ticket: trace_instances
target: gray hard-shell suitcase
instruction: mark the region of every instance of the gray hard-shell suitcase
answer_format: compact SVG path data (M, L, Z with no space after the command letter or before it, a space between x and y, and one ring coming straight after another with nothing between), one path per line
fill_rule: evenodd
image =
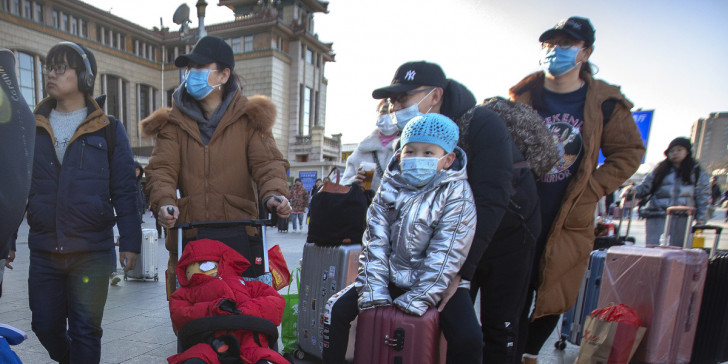
M302 260L297 330L298 343L302 351L317 358L321 359L324 342L323 333L324 328L323 321L324 307L331 296L338 292L354 281L358 273L358 262L361 249L361 245L318 246L312 243L305 243ZM303 357L302 353L296 354Z
M130 278L144 280L149 280L158 281L158 238L156 229L142 229L142 239L141 250L137 258L136 264L134 269L124 273L124 280Z

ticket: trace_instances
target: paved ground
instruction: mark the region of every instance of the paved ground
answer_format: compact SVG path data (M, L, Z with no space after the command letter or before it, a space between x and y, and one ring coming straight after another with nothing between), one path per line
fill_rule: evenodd
M104 334L102 340L102 363L166 363L166 358L176 352L176 338L172 332L165 292L163 274L168 254L161 239L159 243L158 258L160 281L123 281L116 287L110 287L103 323ZM6 270L3 288L3 296L0 300L0 323L6 323L26 331L30 338L23 343L13 348L25 364L37 364L54 363L49 357L32 332L30 326L30 311L28 307L28 266L27 225L22 225L17 246L18 251L13 270ZM291 269L297 267L302 254L302 247L305 242L305 232L278 233L275 228L268 228L269 244L279 244ZM572 363L578 352L578 346L568 345L565 351L554 350L553 343L559 338L556 331L543 348L539 357L539 363ZM638 244L644 244L644 222L634 221L630 235L636 236ZM726 210L718 210L717 215L721 217L710 222L728 226L722 222ZM724 234L721 243L721 248L728 249L728 234ZM144 228L154 228L153 222L148 217ZM315 361L301 361L300 363L315 363Z

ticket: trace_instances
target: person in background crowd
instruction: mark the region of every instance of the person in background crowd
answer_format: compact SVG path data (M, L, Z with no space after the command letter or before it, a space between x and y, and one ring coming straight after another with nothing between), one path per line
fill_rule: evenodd
M36 137L32 183L28 200L27 219L29 227L28 244L30 249L29 298L32 315L31 327L52 359L61 363L99 363L101 354L102 319L109 286L109 262L114 252L114 224L118 225L120 233L120 261L125 270L133 269L141 246L141 228L138 210L132 151L123 124L106 113L92 97L97 68L94 54L85 47L69 42L61 42L50 49L46 58L45 71L46 90L49 96L36 107Z
M706 221L710 220L714 215L715 209L721 205L722 199L722 193L719 185L716 176L712 176L710 181L711 189L711 197L709 207L708 209L709 215L706 219Z
M146 188L151 206L161 226L171 229L176 222L241 220L259 218L258 201L262 201L264 208L285 218L289 216L291 208L287 198L288 188L286 177L289 164L277 147L272 132L276 112L274 103L266 96L245 97L242 93L241 85L234 71L235 61L231 47L221 38L206 36L199 40L191 53L179 56L175 61L175 65L186 70L185 80L173 93L173 107L158 110L139 124L145 136L156 136L156 141L146 171L147 179ZM167 272L167 288L170 295L176 287L177 236L175 230L167 230L166 246L170 253ZM240 239L247 241L249 236L258 232L249 227ZM192 238L195 232L188 232L184 239ZM180 190L181 198L176 197Z
M535 363L540 350L559 320L559 315L569 310L576 299L594 239L594 210L599 199L618 187L635 172L639 165L645 149L630 111L632 105L620 92L619 88L593 78L592 64L588 60L594 50L595 32L589 20L582 17L569 17L539 36L543 51L540 63L544 70L531 74L509 90L512 100L532 106L544 119L562 153L562 157L548 174L539 177L538 188L541 204L541 233L537 241L530 288L521 319L519 349L525 363ZM598 155L600 148L607 159L597 170ZM534 289L536 293L535 306L528 321Z
M309 223L310 217L310 208L311 204L310 203L313 199L313 198L319 191L323 186L323 182L319 177L315 182L314 186L312 187L311 196L309 200L309 208L307 214L307 224Z
M709 176L700 168L698 161L692 157L691 144L690 140L683 137L673 139L664 153L667 158L659 163L644 179L641 184L632 188L637 198L648 201L640 209L640 214L645 217L646 245L658 245L665 230L666 214L666 209L671 206L691 206L696 208L695 219L696 224L704 224L706 220L710 196ZM682 247L688 216L678 215L671 222L669 233L669 245Z
M142 181L144 170L141 164L135 161L136 184L138 193L137 194L137 200L140 218L140 222L144 223L143 217L146 210L148 204L146 200L145 194L143 190L141 181Z
M296 178L293 185L290 190L290 201L292 210L291 213L293 231L297 231L299 224L301 231L303 231L304 223L304 218L306 211L306 209L309 205L309 195L302 183L301 178Z
M342 184L347 185L356 182L360 184L364 181L365 177L364 171L360 169L362 162L373 163L376 165L370 188L374 193L377 190L387 165L394 154L396 145L398 144L400 133L404 126L395 123L390 112L390 102L386 99L382 99L379 103L377 109L378 114L376 124L377 128L360 142L352 154L347 160L347 164L342 179Z

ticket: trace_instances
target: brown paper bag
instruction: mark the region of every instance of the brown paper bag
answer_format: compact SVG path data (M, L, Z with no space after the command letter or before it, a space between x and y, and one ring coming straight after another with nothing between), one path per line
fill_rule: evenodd
M630 324L613 321L607 321L590 316L585 319L584 332L578 356L576 360L575 364L627 364L634 354L646 331L646 327L638 327Z

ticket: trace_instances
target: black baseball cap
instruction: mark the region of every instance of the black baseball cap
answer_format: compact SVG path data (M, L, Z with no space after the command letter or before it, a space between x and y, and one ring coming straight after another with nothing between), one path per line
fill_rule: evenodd
M445 75L440 66L434 63L430 63L425 61L406 62L398 68L390 85L375 90L371 93L374 99L380 99L387 98L400 93L409 91L421 86L432 86L444 88L447 83Z
M194 47L192 53L181 55L175 59L175 65L181 68L186 67L192 62L199 65L206 65L215 62L222 65L227 68L234 69L235 63L232 48L223 39L212 36L205 36L198 41Z
M585 46L588 47L592 46L595 40L595 31L590 22L589 19L580 17L573 16L561 21L552 28L543 32L539 38L539 42L543 42L558 34L565 34L575 39L585 42Z

